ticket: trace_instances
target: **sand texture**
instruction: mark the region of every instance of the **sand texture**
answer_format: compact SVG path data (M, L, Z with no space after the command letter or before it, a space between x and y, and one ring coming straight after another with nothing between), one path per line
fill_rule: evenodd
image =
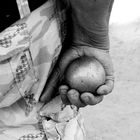
M112 93L104 98L103 102L95 106L88 106L81 110L84 116L85 120L85 125L87 129L88 135L88 140L140 140L140 20L135 22L127 24L122 25L118 25L114 24L110 25L110 39L111 47L110 52L113 60L115 72L116 81L115 83L115 87Z

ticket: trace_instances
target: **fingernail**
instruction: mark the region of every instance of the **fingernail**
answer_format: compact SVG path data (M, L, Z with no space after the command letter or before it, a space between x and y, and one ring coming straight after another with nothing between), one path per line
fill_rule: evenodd
M105 95L109 92L105 89L100 89L102 90L98 90L97 93L97 94L101 95Z
M105 88L102 92L102 94L106 94L104 95L108 94L107 88L106 90Z
M89 100L89 97L84 97L84 100L86 103L89 102L90 98Z
M59 93L64 94L68 93L67 92L67 90L65 89L61 89L60 88Z
M70 95L70 96L74 98L78 98L78 96L77 92L72 92L68 94Z

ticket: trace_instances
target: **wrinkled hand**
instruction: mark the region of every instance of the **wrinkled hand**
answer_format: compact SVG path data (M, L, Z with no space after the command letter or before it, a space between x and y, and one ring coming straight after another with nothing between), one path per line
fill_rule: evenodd
M84 46L73 47L75 46L72 47L62 55L59 61L57 68L55 68L45 88L45 92L43 94L40 99L43 102L48 102L56 90L59 80L65 75L63 75L65 70L69 64L70 62L79 57L83 56L87 56L96 58L103 66L105 70L106 74L106 79L105 84L99 87L96 92L98 93L95 95L92 93L87 92L83 93L79 93L76 89L69 89L69 88L65 83L59 87L59 92L61 96L63 101L68 104L73 104L79 107L83 107L87 105L94 105L101 102L103 99L104 95L106 95L113 91L114 83L114 74L112 61L108 50L104 50L90 47Z
M114 85L114 75L113 66L110 55L109 54L109 44L108 27L110 15L112 7L114 0L109 0L87 1L89 2L82 0L69 0L69 3L72 11L70 12L70 16L72 19L70 27L72 34L73 35L68 38L72 38L72 42L70 42L76 44L72 46L71 46L69 50L60 55L61 57L58 62L58 65L54 70L51 75L51 76L47 82L47 84L42 95L40 99L41 101L46 102L50 100L52 96L55 92L59 82L63 78L65 70L69 64L70 62L79 57L84 56L93 57L97 59L103 66L105 70L106 74L106 79L105 84L99 87L96 92L97 92L96 96L92 93L80 93L75 89L69 89L69 88L65 83L59 87L59 92L64 102L73 104L79 107L82 107L88 105L94 105L102 101L104 96L105 95L109 94L113 89Z

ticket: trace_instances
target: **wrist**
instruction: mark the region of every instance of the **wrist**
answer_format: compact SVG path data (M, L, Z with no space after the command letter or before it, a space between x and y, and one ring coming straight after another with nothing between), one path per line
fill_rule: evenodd
M86 46L95 48L105 50L109 50L109 38L108 29L104 30L94 31L90 32L92 31L87 31L87 30L81 27L75 27L74 30L73 34L73 38L72 40L74 45L75 43L77 47L77 45L80 46Z

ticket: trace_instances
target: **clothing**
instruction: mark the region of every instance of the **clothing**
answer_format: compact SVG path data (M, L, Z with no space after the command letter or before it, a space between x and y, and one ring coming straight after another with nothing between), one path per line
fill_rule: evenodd
M1 42L0 47L6 50L14 49L14 47L17 47L22 44L30 50L27 54L23 52L24 55L17 55L14 60L17 60L21 66L14 64L12 71L11 69L12 65L8 65L9 71L8 75L11 82L14 74L16 79L17 92L13 92L3 97L0 103L0 139L5 140L43 140L44 138L43 131L41 131L38 124L40 120L40 116L43 117L39 114L40 108L44 105L39 102L39 98L45 85L52 70L61 50L61 34L60 32L61 12L56 16L60 16L60 18L55 17L54 4L49 2L55 2L50 0L43 6L32 12L28 17L23 19L15 23L10 29L10 33L8 29L2 32L1 33ZM71 20L71 26L67 26L72 30L68 30L67 33L72 35L71 38L74 43L80 45L84 45L97 47L102 48L103 43L108 44L108 31L106 18L102 15L99 17L99 23L103 22L104 24L96 28L92 27L98 20L95 20L100 12L98 9L100 6L104 9L104 3L106 6L111 3L105 3L101 0L98 8L96 8L96 3L94 7L96 9L92 11L98 14L97 15L91 12L92 7L90 7L90 2L88 3L89 7L84 6L88 2L77 0L72 0L63 3L68 5L68 21ZM84 137L82 126L82 123L80 123L81 118L76 114L74 108L71 106L67 106L63 107L60 99L55 101L54 101L53 105L57 105L52 107L52 104L49 104L50 111L56 111L50 113L45 119L45 124L48 123L45 126L46 134L51 139L53 133L53 138L57 138L59 140L62 136L65 140L65 136L69 135L70 140L82 140ZM13 98L12 102L7 102L7 98ZM74 132L69 134L69 131L64 131L68 128ZM4 34L8 35L8 44L7 41L7 37L6 40ZM3 84L6 84L11 87L10 83L7 84L8 80ZM16 51L7 54L6 57L10 55ZM61 117L63 118L63 123L60 123ZM107 12L106 9L108 7L105 7L105 13ZM60 119L57 123L56 118ZM30 60L32 64L27 62L30 62L26 60ZM47 121L49 116L49 119L52 121ZM11 38L10 35L14 32ZM93 39L96 37L97 41ZM103 47L108 47L107 45ZM7 70L7 67L4 69ZM1 82L0 86L2 86ZM2 56L2 50L1 53Z
M16 22L12 26L8 27L0 33L0 100L0 139L3 140L54 140L67 139L76 140L83 139L84 135L84 130L82 127L82 123L81 118L76 108L69 105L65 106L61 100L62 99L58 96L50 102L44 106L44 104L39 102L39 98L50 74L53 68L61 50L60 20L55 16L55 3L51 0L41 6L30 14L27 13L27 17ZM45 114L41 114L40 110L42 106L45 111ZM25 5L19 5L24 8ZM61 11L59 16L61 17ZM70 131L72 127L73 131Z

